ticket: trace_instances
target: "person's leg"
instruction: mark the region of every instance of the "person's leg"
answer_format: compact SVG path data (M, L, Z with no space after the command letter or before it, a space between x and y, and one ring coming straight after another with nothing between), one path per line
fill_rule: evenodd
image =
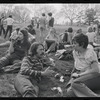
M3 28L1 24L1 36L2 34Z
M1 35L1 24L0 26L0 37Z
M52 51L56 51L56 45L57 45L55 41L53 41L53 44L52 42L49 48L49 51L54 52Z
M7 26L7 27L4 38L6 38L7 34L9 30L9 26Z
M42 41L44 42L46 34L46 28L44 26L43 31L43 40Z
M100 74L98 73L91 73L93 74L88 74L80 77L74 80L72 84L72 88L75 94L79 97L97 97L99 96L95 93L93 92L96 90L100 90Z
M71 85L66 91L68 91L66 93L66 97L76 97L76 96L73 90L72 89Z
M49 49L51 45L53 42L54 41L48 40L45 41L46 45L46 53L49 53L50 51L50 49Z
M43 43L43 27L40 27L40 42Z
M18 74L15 79L14 82L14 86L17 92L21 94L23 98L24 97L37 97L38 96L39 88L36 84L33 85L30 80L28 76L26 76Z
M72 88L71 84L73 83L74 78L71 78L67 84L66 87L66 97L76 97L76 96L73 91Z
M5 30L3 26L2 27L3 31L3 35L5 35Z
M8 53L6 56L1 58L0 61L0 71L1 69L2 68L10 64L10 55Z
M12 30L12 26L13 25L9 26L9 38L11 36Z

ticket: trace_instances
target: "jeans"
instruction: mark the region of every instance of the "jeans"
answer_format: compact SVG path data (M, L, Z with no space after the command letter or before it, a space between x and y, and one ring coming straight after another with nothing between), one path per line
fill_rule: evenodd
M67 87L67 96L72 97L96 97L100 96L96 94L95 91L100 90L100 74L98 73L90 73L92 74L87 74L75 79L74 78L70 78L72 79L68 82Z
M0 27L1 27L0 31L0 35L2 35L2 30L4 35L5 35L5 30L2 24Z
M50 50L50 52L55 51L56 53L57 47L57 43L53 40L45 40L45 50Z
M15 59L16 60L20 60L23 59L14 53L10 54L8 54L0 59L0 69L3 67L8 66L6 65L14 64Z
M9 32L9 36L10 38L12 31L12 27L14 26L10 25L7 25L6 34L5 32L5 37L3 38L6 38L8 32Z
M37 97L39 92L39 89L38 84L35 80L30 78L29 76L18 74L15 79L14 82L14 86L17 92L23 97Z

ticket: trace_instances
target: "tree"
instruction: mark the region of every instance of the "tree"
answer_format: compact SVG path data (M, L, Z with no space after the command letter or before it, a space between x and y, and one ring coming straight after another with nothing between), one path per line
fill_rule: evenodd
M33 6L31 11L32 12L34 16L38 17L41 16L41 13L45 13L47 15L48 12L52 12L53 14L54 15L55 15L56 9L55 10L54 6L46 4L47 5L43 4L35 4L34 6L32 5L30 6Z
M73 21L77 20L81 20L81 17L83 17L85 9L86 10L88 6L88 4L64 4L63 3L62 8L60 12L60 15L63 16L65 16L65 18L69 19L72 26L73 22Z
M15 19L21 23L25 22L30 19L30 10L24 6L15 6L15 8L13 10L13 15Z
M90 8L86 10L85 15L85 23L88 23L90 25L91 22L93 22L97 19L96 14L96 10L92 8Z

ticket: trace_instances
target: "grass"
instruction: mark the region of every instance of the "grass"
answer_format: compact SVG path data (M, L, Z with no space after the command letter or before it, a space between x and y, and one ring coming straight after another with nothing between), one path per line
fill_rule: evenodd
M66 90L65 92L66 85L69 79L69 77L67 76L64 77L65 81L63 83L59 81L60 80L55 78L55 77L46 78L48 77L43 78L41 82L40 81L40 86L39 86L40 88L39 97L56 97L60 96L57 91L53 91L50 89L54 87L58 87L58 86L62 88L63 94L63 96L66 96ZM10 73L9 74L5 73L1 73L0 76L0 97L17 97L19 96L14 88L14 81L16 74ZM66 72L66 70L70 70L68 71L72 70L73 66L73 61L61 61L56 58L55 60L56 66L53 68L51 68L62 75L64 75ZM56 29L58 33L61 33L65 31L69 26L55 26ZM6 47L4 48L0 48L0 57L3 57L4 56L6 51L8 48ZM39 39L39 31L40 30L36 29L37 37L37 42ZM7 40L8 40L8 38L5 40L4 41L3 36L1 36L0 39L0 43L1 43ZM79 28L81 27L77 27L73 26L74 31L75 31ZM20 27L27 26L27 24L23 24L21 25L20 26ZM85 33L86 29L87 28L82 28ZM16 24L14 27L15 30L16 26ZM53 57L54 57L54 55L50 56Z

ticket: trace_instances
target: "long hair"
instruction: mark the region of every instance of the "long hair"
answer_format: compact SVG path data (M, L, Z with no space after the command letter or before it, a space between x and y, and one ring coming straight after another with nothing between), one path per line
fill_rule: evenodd
M58 38L57 35L56 29L55 28L51 28L49 32L50 32L51 36L53 34L55 38Z
M30 43L28 39L28 32L24 29L20 30L20 31L23 35L24 36L23 39L23 45L24 49L26 46L28 50L30 46ZM16 43L20 44L22 42L20 40Z
M28 32L24 29L20 30L20 31L23 35L24 36L23 41L23 43L27 43L28 41Z
M42 44L38 42L35 42L31 44L28 55L31 56L33 56L37 54L37 50L39 45L43 46L43 48L44 48L43 44Z
M93 32L93 29L90 25L87 29L88 32Z

